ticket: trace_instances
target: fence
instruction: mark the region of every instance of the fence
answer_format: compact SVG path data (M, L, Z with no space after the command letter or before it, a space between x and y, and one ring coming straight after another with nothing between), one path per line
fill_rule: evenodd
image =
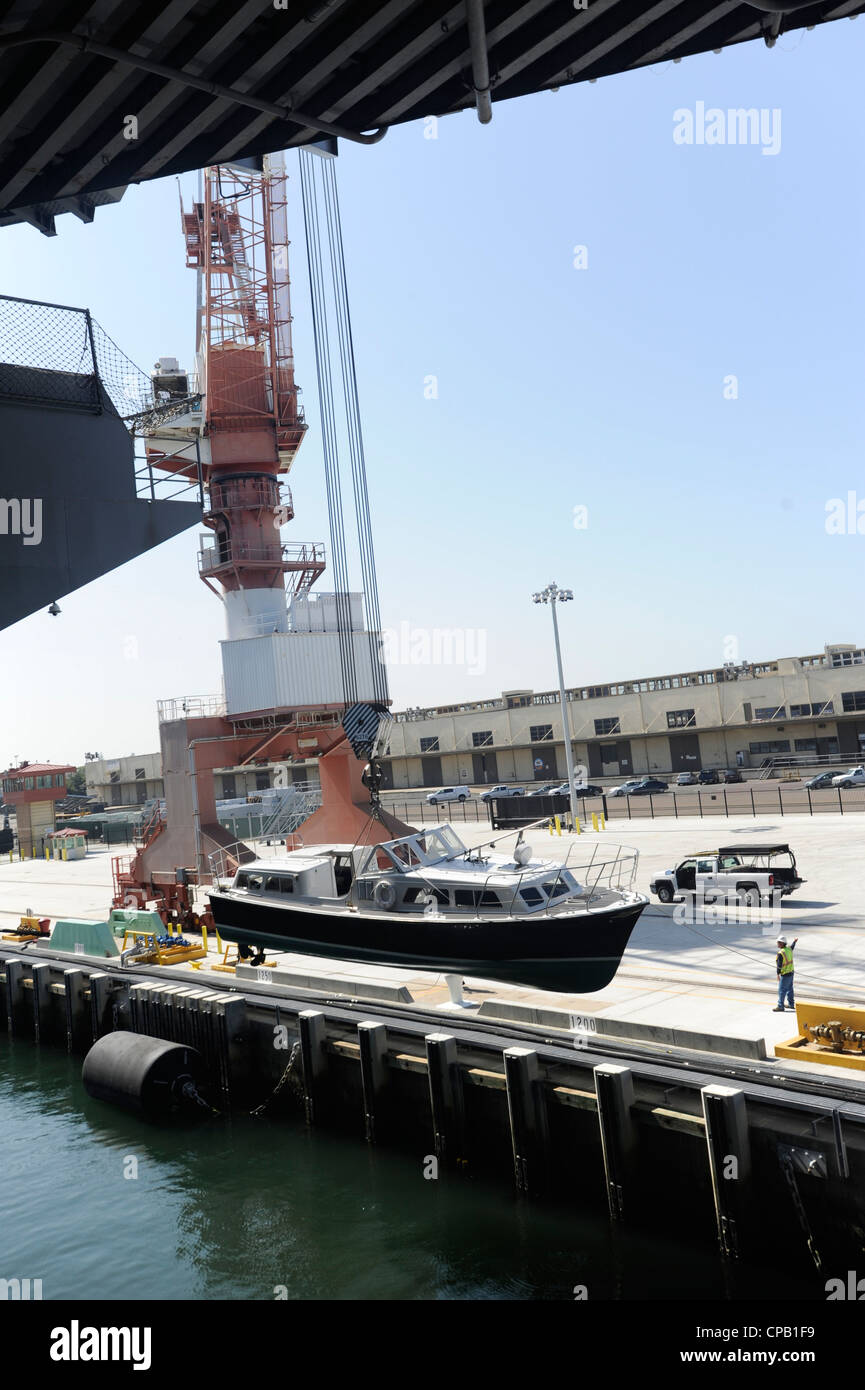
M590 822L592 812L603 812L606 821L654 819L659 817L688 818L836 813L853 814L865 811L865 787L842 790L838 788L812 789L781 784L775 787L756 782L732 789L723 786L692 789L684 793L673 791L634 797L615 797L607 795L578 799L578 808L582 823ZM570 816L570 806L566 796L504 798L485 803L479 799L430 805L425 799L384 800L384 808L407 823L435 824L447 821L455 824L487 822L497 827L516 827L546 816Z

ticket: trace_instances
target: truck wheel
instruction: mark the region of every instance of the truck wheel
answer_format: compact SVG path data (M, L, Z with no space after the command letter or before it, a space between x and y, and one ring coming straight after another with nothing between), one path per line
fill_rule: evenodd
M753 884L744 884L737 886L737 890L747 908L760 907L760 894L758 888Z
M657 892L658 900L663 903L671 903L674 896L672 886L668 884L659 885Z

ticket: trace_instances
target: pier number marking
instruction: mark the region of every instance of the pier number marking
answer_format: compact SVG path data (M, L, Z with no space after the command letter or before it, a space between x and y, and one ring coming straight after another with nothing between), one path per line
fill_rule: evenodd
M597 1025L594 1017L587 1015L571 1015L570 1024L571 1031L575 1032L597 1034Z
M266 983L272 982L272 974L271 970L264 968L257 968L256 977L259 982Z

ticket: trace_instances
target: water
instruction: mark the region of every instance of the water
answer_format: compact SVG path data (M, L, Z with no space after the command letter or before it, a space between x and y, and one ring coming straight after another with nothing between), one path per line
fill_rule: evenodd
M2 1039L0 1043L0 1171L5 1177L0 1239L0 1278L42 1278L44 1299L299 1300L336 1299L411 1300L573 1300L575 1286L584 1285L589 1299L822 1298L822 1284L808 1270L740 1269L731 1288L711 1245L696 1245L685 1232L671 1231L664 1240L627 1231L612 1236L605 1213L588 1214L560 1203L517 1200L510 1186L470 1177L424 1180L422 1165L403 1155L368 1148L362 1141L308 1129L300 1122L245 1118L219 1119L181 1128L155 1127L86 1096L80 1082L81 1060L27 1042Z

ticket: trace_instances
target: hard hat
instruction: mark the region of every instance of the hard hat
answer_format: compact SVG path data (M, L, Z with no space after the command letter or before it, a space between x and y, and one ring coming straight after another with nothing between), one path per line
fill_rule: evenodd
M779 936L777 939L776 944L785 945L787 944L787 938L784 936Z

